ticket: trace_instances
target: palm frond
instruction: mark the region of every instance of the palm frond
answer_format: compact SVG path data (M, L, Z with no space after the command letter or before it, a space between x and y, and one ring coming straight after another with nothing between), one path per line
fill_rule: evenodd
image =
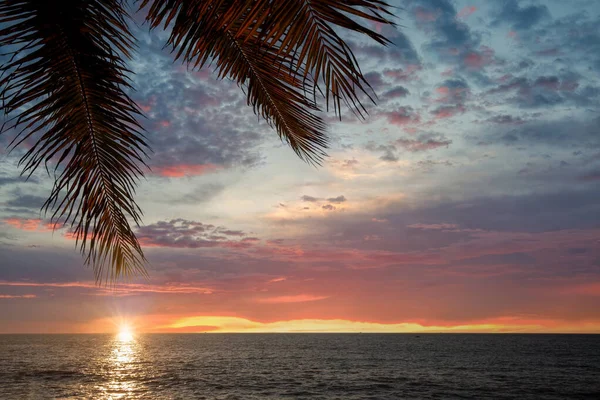
M15 0L0 2L0 46L12 50L12 59L1 67L2 76L0 80L2 109L10 118L7 129L17 129L17 134L11 145L12 149L31 137L36 142L20 160L24 174L31 174L42 165L54 164L55 184L43 210L53 210L52 221L70 225L87 263L92 265L97 279L114 279L134 273L145 273L143 252L130 225L129 218L138 225L142 212L133 200L136 182L142 175L146 147L142 128L135 119L141 112L124 91L129 85L124 59L129 58L134 44L126 22L128 17L121 0Z
M215 59L220 76L227 76L248 87L248 102L253 105L255 110L275 126L279 135L287 140L298 155L306 160L319 162L323 157L327 142L324 122L313 113L319 110L315 99L317 91L323 93L327 107L332 103L336 112L340 112L342 101L362 117L366 111L359 98L362 92L372 99L370 86L362 74L348 44L334 30L340 28L364 34L382 44L388 43L384 37L356 21L363 20L389 25L387 3L377 0L181 0L144 0L140 7L149 7L147 18L152 27L173 25L168 44L174 49L176 59L181 59L194 67L201 67L210 59ZM312 92L312 99L306 94ZM285 104L286 110L279 109Z

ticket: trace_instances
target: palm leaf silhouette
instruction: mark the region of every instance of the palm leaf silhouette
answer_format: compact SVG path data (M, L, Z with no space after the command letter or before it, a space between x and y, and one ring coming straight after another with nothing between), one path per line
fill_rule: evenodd
M3 130L18 130L12 148L30 139L35 143L20 160L25 174L32 174L41 164L55 163L55 184L43 210L53 209L52 221L70 225L87 262L93 266L97 280L144 272L145 258L130 223L140 224L141 212L134 200L136 182L143 174L147 147L141 125L136 121L141 112L126 92L130 87L125 61L135 45L127 26L129 17L121 0L62 0L58 2L43 0L5 0L0 2L0 44L12 51L12 59L2 66L0 78L2 109L11 117ZM194 69L213 62L220 77L233 79L246 90L248 104L271 125L302 159L318 165L323 160L327 146L326 125L319 115L320 109L317 99L322 95L327 109L332 108L340 114L342 102L362 117L366 111L361 102L363 96L371 100L373 92L362 74L349 46L336 32L340 29L361 33L382 44L389 43L384 37L360 23L368 22L391 24L385 1L372 0L142 0L139 9L147 9L147 20L152 28L164 27L172 30L168 42L176 58Z
M208 61L215 61L220 76L230 78L247 88L248 103L271 124L275 127L280 137L287 141L298 155L305 160L318 163L322 160L327 143L324 122L313 112L320 111L315 99L316 92L324 93L327 108L332 100L336 112L340 111L342 101L361 116L366 111L359 100L360 92L369 95L370 87L362 75L350 48L333 29L333 25L366 34L381 44L389 43L383 36L357 23L352 16L380 23L391 23L382 14L389 15L386 3L380 1L294 0L282 1L258 0L217 0L213 1L191 0L144 0L141 7L149 5L148 19L152 27L173 25L168 43L175 52L175 56L195 68L204 66Z
M133 198L137 178L142 175L144 144L141 128L135 118L139 111L123 89L130 86L125 77L127 71L122 57L128 57L133 43L125 21L125 12L120 2L112 0L63 0L59 2L41 1L13 1L0 3L0 24L8 24L0 33L2 46L15 46L13 59L1 66L5 77L0 81L4 112L17 114L9 121L7 128L19 128L13 147L32 137L37 141L20 160L25 174L30 174L41 165L54 161L57 175L53 189L42 209L54 208L53 221L71 225L76 239L99 280L107 273L114 277L143 271L144 256L128 220L139 222L141 213Z

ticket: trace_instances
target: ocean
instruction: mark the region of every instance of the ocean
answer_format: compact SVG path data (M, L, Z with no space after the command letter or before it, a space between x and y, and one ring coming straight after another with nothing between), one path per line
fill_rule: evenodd
M110 335L0 335L0 399L345 399L600 399L600 335L390 334L145 334L127 342Z

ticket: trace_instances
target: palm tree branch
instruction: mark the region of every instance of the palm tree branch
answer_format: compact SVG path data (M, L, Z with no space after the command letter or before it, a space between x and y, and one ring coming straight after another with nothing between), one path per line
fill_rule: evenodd
M278 63L269 72L279 70L276 75L284 86L287 80L292 81L297 94L302 94L304 101L296 101L296 106L317 112L316 92L324 93L327 109L331 98L336 112L341 112L342 101L361 117L366 111L361 102L361 93L372 99L372 90L362 74L349 46L335 31L336 27L364 34L385 45L388 41L381 35L359 24L355 18L383 24L392 24L385 16L389 15L386 2L375 0L294 0L284 1L262 0L144 0L140 7L149 7L147 19L152 27L173 25L168 45L172 46L176 59L182 59L194 68L203 66L213 57L221 67L226 64L220 61L225 56L237 57L232 50L221 51L222 41L218 35L228 35L228 41L236 43L241 55L245 47L255 53L245 52L246 61L261 62L253 57L254 53L273 55L269 61ZM279 134L287 138L293 149L304 159L309 160L310 147L294 147L295 139L292 135L315 141L312 148L322 152L325 134L325 125L320 121L309 134L301 131L295 132L291 123L292 113L283 123L269 96L259 96L249 100L255 107L255 111L270 109L275 112L262 117L272 118ZM260 80L256 69L243 68L247 75L240 75L228 65L219 75L233 77L239 84ZM254 100L271 102L268 107L257 106ZM308 100L306 93L312 93L312 100ZM263 91L271 88L259 84ZM315 155L319 160L323 154Z
M268 56L266 50L257 48L248 42L242 42L235 38L231 33L227 32L226 36L231 42L232 48L237 50L247 66L248 74L239 74L236 78L239 83L248 82L248 103L253 105L258 114L262 111L263 117L275 126L280 136L286 139L298 156L311 162L319 163L325 154L323 150L327 145L326 139L319 133L326 129L321 119L310 112L310 110L318 111L316 104L310 102L301 94L304 87L302 82L293 76L282 74L280 67L285 62L278 60L274 63L269 62L273 58L279 59L282 55L274 54ZM220 57L218 63L228 58ZM273 76L279 78L273 80ZM265 99L264 103L261 98Z
M142 175L146 146L142 129L135 119L141 112L124 91L129 85L123 58L129 58L134 43L126 22L127 15L120 0L65 0L58 2L20 0L0 5L0 24L6 24L0 31L0 44L14 48L13 59L1 67L2 109L8 115L15 114L6 128L18 131L10 149L31 140L36 141L20 160L24 173L31 174L41 165L55 164L55 182L49 198L42 207L47 212L53 208L51 220L54 225L70 225L77 244L100 281L134 273L145 273L143 253L128 220L140 224L141 212L133 199L136 182Z

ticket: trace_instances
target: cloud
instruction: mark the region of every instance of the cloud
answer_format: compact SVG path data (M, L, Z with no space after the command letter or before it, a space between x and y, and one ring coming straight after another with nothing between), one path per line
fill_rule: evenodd
M436 88L436 92L439 97L434 100L439 103L450 104L464 104L467 100L470 94L470 88L467 82L461 79L450 79L446 80Z
M414 137L410 137L400 138L388 144L377 144L373 141L369 141L365 146L366 150L376 153L383 153L379 158L384 161L393 162L397 162L399 159L398 153L399 149L413 153L429 151L442 147L447 147L453 142L442 134L430 133L424 133Z
M139 228L136 233L141 245L147 247L197 248L209 248L213 247L230 248L245 248L253 245L258 239L253 237L251 240L234 240L231 238L242 238L247 234L240 230L232 230L210 224L204 224L200 222L182 219L174 219L169 221L159 221L153 224L143 226Z
M510 125L519 125L524 123L526 122L522 118L504 114L505 115L498 115L488 119L487 122L490 122L495 124Z
M46 200L46 198L38 196L17 194L18 195L5 203L8 207L18 207L32 209L40 209Z
M457 105L453 106L442 106L435 109L431 112L431 114L438 118L450 118L456 115L464 113L466 110L464 106L462 105Z
M402 98L407 96L411 93L410 92L409 90L402 86L396 86L393 88L388 90L382 94L382 98L388 100L394 99L397 98Z
M382 61L388 61L393 63L402 65L408 68L414 68L420 66L421 62L418 53L406 34L391 26L385 26L382 33L392 44L386 47L375 44L371 44L357 43L350 40L348 42L355 54L360 57L364 57L370 59L376 59Z
M202 175L213 172L219 169L219 166L212 164L183 164L181 165L159 166L154 167L153 170L154 173L161 176L166 177L178 178L186 176L193 176Z
M301 198L302 201L305 202L317 202L319 200L318 198L306 195L303 195Z
M415 112L412 108L413 107L406 106L402 107L398 107L395 111L383 113L382 115L386 116L389 123L393 125L397 125L399 126L411 124L415 124L420 122L420 118L419 114Z
M14 217L6 218L2 220L3 223L13 227L20 230L34 232L51 231L53 228L52 224L44 222L42 219L33 219Z
M348 200L342 195L341 195L333 198L328 198L327 201L331 203L342 203Z
M0 187L19 183L39 183L39 180L35 177L31 176L28 180L26 176L7 176L3 174L1 175L0 176Z
M478 50L473 50L465 54L463 58L464 66L469 69L474 70L480 70L489 65L494 63L495 54L494 50L490 48L485 46L481 46Z
M336 207L330 204L326 204L328 205L324 205L323 204L322 209L328 211L332 211L336 210Z
M442 135L428 134L423 134L414 139L410 138L402 138L395 141L394 143L401 148L407 151L412 152L418 152L436 149L440 147L447 147L453 142Z
M18 295L14 295L0 294L0 300L3 299L32 299L37 297L36 295L32 294Z
M545 19L550 17L549 11L546 5L530 5L522 7L517 0L506 0L502 3L500 13L495 13L496 17L492 24L497 25L505 23L510 24L514 30L528 30Z
M505 128L501 127L491 130L483 137L485 143L493 144L497 143L509 146L543 146L549 149L570 149L573 151L579 149L593 149L600 148L600 138L597 134L599 119L584 121L570 120L551 121L546 120L532 121L521 124L517 124L514 128L507 132ZM478 140L483 139L480 136Z
M473 6L466 6L460 10L457 14L457 17L460 18L465 18L471 15L477 11L477 7Z
M118 295L122 296L136 294L152 293L161 294L212 294L216 289L202 286L198 286L192 283L173 283L153 284L119 283L112 287L102 287L93 282L41 282L19 281L0 281L0 287L12 287L45 288L76 289L87 289L100 295Z
M216 169L245 168L254 166L262 160L258 147L266 136L276 134L269 129L258 128L251 108L246 106L244 93L233 83L227 80L218 80L214 74L208 74L204 71L188 72L185 68L173 63L171 56L163 51L163 38L140 29L137 33L140 38L140 55L131 62L136 92L131 95L147 114L148 119L144 121L149 143L153 150L149 163L154 174L176 178L206 174Z
M321 199L316 197L306 195L302 195L304 196L301 196L301 201L304 202L316 203L322 200L325 200L331 203L341 203L346 201L346 198L342 195L325 199Z
M365 149L370 151L379 153L383 151L383 155L379 156L381 160L391 162L395 162L399 160L399 159L396 153L398 148L393 144L384 145L382 144L377 144L373 141L369 141L365 146Z
M196 187L190 192L183 195L178 194L177 197L168 201L178 204L196 204L210 201L221 193L222 193L226 186L218 183L209 183L207 184L203 184Z
M470 89L468 84L464 80L454 79L445 81L435 89L438 96L434 101L443 104L430 112L437 118L449 118L467 111L465 104L470 96Z
M456 17L457 13L453 5L448 0L418 0L414 2L413 14L419 27L427 32L431 32L433 37L431 41L425 47L438 56L440 60L455 63L464 58L466 54L473 53L479 45L480 40L478 36L472 34L469 28L466 24Z
M417 75L423 68L419 65L409 65L404 68L387 68L383 70L383 76L387 78L391 79L397 82L411 82L417 80Z
M509 104L513 103L520 107L543 108L548 108L568 103L576 105L590 105L600 93L590 87L580 90L579 77L572 74L566 74L561 77L553 75L549 76L540 76L534 79L530 79L526 77L515 77L507 83L503 83L487 91L484 95L486 97L502 95L511 95L515 96L504 100Z
M304 294L298 295L291 295L271 297L261 298L256 299L256 302L260 303L273 304L291 303L308 302L323 300L329 298L329 296L320 296Z
M582 181L587 182L591 182L600 181L600 171L594 171L592 172L591 172L581 176L579 179Z
M459 225L453 224L442 223L440 224L423 224L419 223L417 224L412 224L407 226L407 228L415 229L428 230L444 230L457 229Z

